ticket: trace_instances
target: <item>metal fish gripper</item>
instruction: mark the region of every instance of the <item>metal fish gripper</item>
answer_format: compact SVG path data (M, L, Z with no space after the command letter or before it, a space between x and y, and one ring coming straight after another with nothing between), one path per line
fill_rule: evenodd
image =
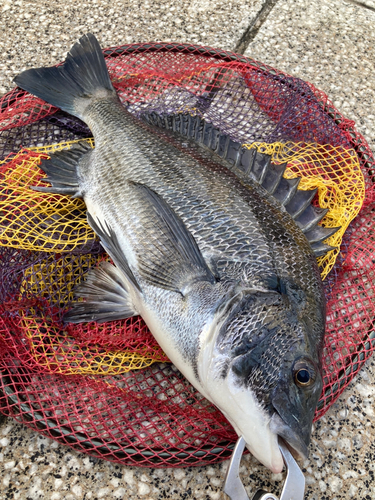
M280 498L263 490L258 490L250 499L247 494L239 476L239 468L241 459L246 443L244 439L240 437L237 442L232 454L225 478L224 488L224 492L228 495L231 500L303 500L305 488L305 478L303 473L295 460L283 441L279 439L279 445L284 461L287 472L286 478Z

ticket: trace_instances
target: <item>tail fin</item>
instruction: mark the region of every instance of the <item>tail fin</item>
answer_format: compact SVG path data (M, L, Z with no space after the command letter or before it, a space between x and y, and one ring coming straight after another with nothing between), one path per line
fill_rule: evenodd
M27 70L19 74L14 80L19 87L75 116L82 118L82 110L86 107L81 100L93 97L100 90L106 90L110 95L115 93L110 79L103 54L96 37L92 34L88 34L80 38L79 42L75 43L62 66Z

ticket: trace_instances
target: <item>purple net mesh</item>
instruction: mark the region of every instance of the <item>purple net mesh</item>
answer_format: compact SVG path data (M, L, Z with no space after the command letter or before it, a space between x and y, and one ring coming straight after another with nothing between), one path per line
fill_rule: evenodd
M93 324L64 327L61 317L71 303L73 286L85 276L90 268L106 256L94 238L85 245L64 251L47 248L43 251L26 249L11 242L0 247L0 404L3 412L43 434L91 455L131 465L161 467L212 463L230 456L236 437L234 431L221 413L203 398L165 358L140 318L98 326ZM185 44L140 44L111 48L104 51L111 78L125 106L138 117L145 112L198 114L241 143L313 143L355 152L364 178L366 194L362 209L345 234L337 260L325 282L327 301L327 333L324 354L324 388L315 419L323 415L371 354L375 346L373 331L375 275L373 253L373 223L374 201L373 177L374 159L366 141L354 128L354 123L341 115L324 94L310 84L255 61L229 52ZM0 100L0 157L7 160L0 166L3 199L8 195L6 176L20 165L16 154L21 148L32 148L91 137L83 122L16 88ZM117 360L123 350L156 361L143 369L130 371ZM3 216L2 227L10 228L13 221ZM22 161L38 153L26 151ZM72 367L78 366L82 373L72 373Z

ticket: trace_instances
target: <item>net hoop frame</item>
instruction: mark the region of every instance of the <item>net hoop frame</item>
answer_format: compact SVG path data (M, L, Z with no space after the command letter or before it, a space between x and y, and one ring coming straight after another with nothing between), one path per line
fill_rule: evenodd
M192 448L183 451L171 448L168 452L164 451L142 451L134 447L116 450L114 445L108 448L108 443L97 438L92 439L78 432L73 436L69 430L55 423L53 418L44 418L26 404L18 399L16 392L11 390L11 384L6 384L5 395L12 405L16 404L21 408L23 417L34 423L33 428L38 427L41 433L49 436L53 435L61 443L77 445L81 451L85 451L93 456L104 457L98 451L109 453L114 457L120 459L127 455L131 455L133 461L139 460L142 467L173 466L174 460L184 459L182 466L202 465L201 458L224 460L231 455L236 442L223 441L221 446L209 446L196 450ZM284 72L248 57L228 51L194 44L182 43L147 42L147 43L126 44L102 50L106 58L113 58L134 53L167 52L205 56L217 59L224 62L238 62L246 64L273 75L277 75L281 78L288 75ZM373 169L374 159L373 154L365 138L357 131L353 122L349 120L329 102L326 94L309 84L317 99L322 109L337 125L346 122L345 130L347 137L363 166L367 169L373 178L375 173ZM318 402L317 411L322 410L324 401L337 399L340 389L352 380L355 375L370 356L372 349L375 349L375 332L371 331L361 351L355 352L352 356L350 366L342 369L337 383L328 388L322 399ZM6 99L1 103L1 110L11 105L22 91L18 87L7 93ZM2 368L0 375L5 381L11 375ZM115 461L115 458L104 458L109 461ZM145 456L150 463L144 464ZM164 464L167 458L170 465Z

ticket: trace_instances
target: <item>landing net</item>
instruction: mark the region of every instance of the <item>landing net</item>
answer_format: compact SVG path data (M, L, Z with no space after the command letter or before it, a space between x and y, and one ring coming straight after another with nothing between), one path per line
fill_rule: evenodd
M167 359L140 317L100 324L63 325L62 318L74 299L73 288L102 260L109 260L86 221L85 207L82 200L32 191L29 186L45 185L39 161L53 151L70 147L78 141L87 141L93 146L89 130L81 121L17 88L0 99L0 409L6 414L53 439L100 458L138 466L183 466L212 463L230 456L237 435L221 413L199 394ZM327 303L327 331L324 349L324 388L315 418L320 418L337 398L375 348L373 321L375 309L374 209L373 156L364 138L356 132L353 122L343 117L323 93L310 84L243 56L204 47L175 44L142 44L111 48L104 51L111 78L124 105L136 116L148 112L197 114L242 144L271 154L275 163L288 162L287 177L302 176L301 189L319 188L315 202L329 211L321 223L326 227L342 226L327 242L337 248L318 261L324 281Z

